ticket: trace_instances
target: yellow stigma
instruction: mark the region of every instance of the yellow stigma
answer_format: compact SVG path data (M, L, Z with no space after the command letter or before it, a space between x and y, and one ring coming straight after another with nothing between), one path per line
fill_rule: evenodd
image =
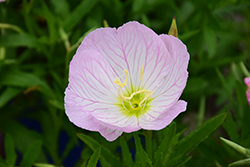
M124 71L125 75L126 73L126 78L124 82L122 83L119 78L123 77L124 73L121 77L117 78L113 82L119 86L118 91L118 95L121 100L121 105L123 109L121 110L126 111L125 114L134 114L138 116L146 111L149 107L150 100L148 101L147 101L149 98L153 93L153 91L142 89L140 91L140 88L135 91L130 92L128 91L129 87L128 86L127 91L124 96L122 90L122 89L127 83L129 74L127 70L125 68ZM144 71L143 69L143 65L141 65L140 70L140 78L143 82L143 75ZM131 86L132 87L133 87L132 83ZM136 89L137 88L133 89L136 90Z
M141 93L142 93L146 92L150 94L147 94L144 98L139 104L140 107L142 103L147 100L149 96L153 94L153 91L146 90L142 90L135 92L130 95L130 97L124 97L120 89L118 89L119 91L119 97L123 100L131 100L136 94Z
M125 75L126 73L126 77L125 82L121 83L122 82L118 79L122 77L122 76L118 78L115 79L114 82L116 84L120 87L123 88L126 84L128 80L128 72L125 68L124 71Z
M143 69L143 65L141 65L140 72L140 79L143 80L143 71L144 73Z

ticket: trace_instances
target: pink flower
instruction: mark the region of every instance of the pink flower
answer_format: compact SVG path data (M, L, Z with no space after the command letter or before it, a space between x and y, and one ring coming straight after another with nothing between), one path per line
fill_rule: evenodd
M129 22L118 28L99 28L87 35L79 47L70 64L69 77L69 84L65 92L65 105L66 113L72 123L80 127L92 131L97 131L109 141L113 141L124 132L128 133L142 129L155 130L159 130L170 124L177 115L186 110L187 103L182 100L178 100L184 88L185 88L188 75L187 69L189 57L186 47L179 39L170 35L157 35L152 30L137 22Z
M7 0L0 0L0 3L5 1Z
M246 92L246 96L250 107L250 76L249 78L245 78L244 81L248 88Z

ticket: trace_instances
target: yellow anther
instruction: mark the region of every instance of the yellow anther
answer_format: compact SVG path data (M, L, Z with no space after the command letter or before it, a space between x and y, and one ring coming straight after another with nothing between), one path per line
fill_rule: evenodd
M140 79L143 80L143 71L144 73L143 69L143 65L141 65L140 72Z
M128 80L128 72L125 68L124 71L125 75L126 73L126 78L124 82L123 83L118 79L122 77L122 76L118 78L115 79L114 82L116 84L120 87L123 88L126 84Z

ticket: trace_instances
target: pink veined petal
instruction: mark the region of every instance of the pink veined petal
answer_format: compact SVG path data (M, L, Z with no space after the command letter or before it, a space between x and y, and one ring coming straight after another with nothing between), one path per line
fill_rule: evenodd
M248 77L249 78L245 78L244 81L248 88L246 92L247 101L248 101L250 107L250 78Z
M152 106L169 108L176 103L182 93L184 88L185 88L188 75L187 68L188 63L189 59L189 55L187 51L186 46L177 38L170 35L160 35L161 38L164 42L169 52L172 57L172 62L171 71L165 76L164 80L154 92L152 96L153 99L151 103Z
M184 100L179 100L170 108L165 111L156 119L152 121L148 121L148 119L143 116L142 115L139 119L139 123L140 125L143 129L154 130L159 130L164 128L168 125L182 112L186 110L187 102L183 101Z
M103 126L99 129L100 134L105 137L108 141L113 141L117 139L123 132L123 131L115 129L111 129L107 127Z
M101 126L100 121L99 121L91 115L92 112L97 111L101 111L106 110L113 107L116 102L117 95L117 88L116 90L113 80L109 77L116 77L113 71L110 67L108 63L98 52L91 50L86 50L81 52L77 52L70 64L69 77L69 84L65 92L65 107L66 113L69 118L71 122L80 127L85 129L95 131L99 131Z
M244 81L247 86L247 88L250 84L250 77L246 77L244 80Z
M128 22L121 27L117 29L113 28L101 28L94 31L89 34L84 40L81 44L77 51L78 52L88 49L93 49L101 53L110 64L118 76L121 76L124 72L123 70L125 69L129 71L129 79L127 85L130 86L132 82L132 84L137 87L141 86L149 90L154 90L163 79L170 69L171 61L171 57L169 53L166 48L164 43L159 36L150 29L143 25L136 22ZM141 65L143 65L144 74L143 76L144 78L142 83L140 77L140 73ZM123 83L125 77L123 77L123 81L121 77Z
M96 119L102 122L102 124L111 129L116 129L121 130L128 133L141 129L141 127L139 127L138 120L139 119L135 116L127 116L122 113L118 107L113 107L115 108L109 108L108 110L102 111L98 111L98 110L91 113Z

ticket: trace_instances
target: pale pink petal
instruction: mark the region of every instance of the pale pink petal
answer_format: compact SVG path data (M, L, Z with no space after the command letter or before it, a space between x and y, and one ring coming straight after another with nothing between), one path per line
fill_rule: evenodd
M89 34L84 40L76 52L80 52L87 49L93 49L101 53L110 64L119 77L122 75L124 69L128 70L130 78L127 84L130 87L132 82L133 86L140 86L153 91L158 85L162 80L165 75L169 72L170 68L171 61L171 57L165 46L165 45L161 38L150 29L143 25L136 22L128 22L121 27L117 29L113 28L101 28L94 31ZM143 84L140 79L140 73L141 65L143 65L144 75Z
M244 81L248 88L250 84L250 77L248 77L244 79Z
M142 115L139 119L139 124L143 129L154 130L159 130L164 128L168 125L182 112L186 110L187 102L183 101L184 100L179 100L170 108L165 111L156 119L150 122L149 123L148 119L143 116Z
M99 131L100 125L100 121L99 121L91 115L92 112L97 111L101 111L106 110L113 107L116 102L117 104L117 88L116 90L113 80L109 77L116 77L113 71L110 67L108 63L98 52L91 50L85 50L76 54L70 64L69 79L69 84L65 92L65 107L66 113L70 120L76 125L80 127L88 130Z
M129 133L141 129L141 127L139 127L138 120L139 119L135 116L128 116L121 112L121 110L117 107L118 108L113 107L115 108L109 108L108 110L102 111L98 110L92 113L91 114L98 120L102 122L102 124L112 129L116 129L124 131Z
M117 139L123 132L123 131L115 129L111 129L107 127L103 126L102 126L99 131L101 135L105 137L108 141L113 141Z
M187 51L186 46L177 38L170 35L160 35L161 38L164 42L172 58L173 62L172 61L171 71L165 76L164 80L161 84L153 94L152 97L153 99L151 104L149 105L156 106L159 108L169 108L176 103L182 93L184 88L185 88L188 75L187 68L188 63L189 59L189 55ZM159 115L159 110L156 109L151 111L151 115Z
M250 107L250 78L245 78L244 81L248 88L246 92L247 101L248 101Z

